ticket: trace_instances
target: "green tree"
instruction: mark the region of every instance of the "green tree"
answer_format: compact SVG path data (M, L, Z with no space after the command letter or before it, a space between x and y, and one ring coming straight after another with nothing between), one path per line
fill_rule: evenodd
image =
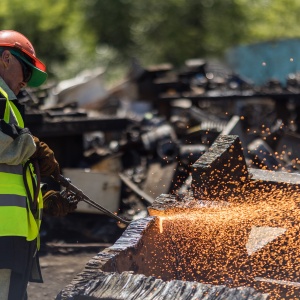
M218 55L229 45L238 42L245 29L244 22L245 17L242 5L233 0L222 0L217 1L211 0L170 0L166 1L150 0L146 1L122 0L103 0L101 1L90 1L85 6L87 23L97 36L97 42L101 44L105 43L118 51L122 57L128 58L134 56L147 63L169 62L178 65L188 58L210 55ZM233 22L239 22L241 26L233 26Z
M102 0L100 1L95 0L83 1L81 4L82 8L85 12L85 18L86 24L91 31L95 33L97 44L108 45L123 53L125 56L132 43L130 29L133 22L132 11L133 6L131 1L117 0L112 1L110 0Z
M28 36L35 46L37 54L41 57L43 61L49 64L53 63L54 61L61 62L65 61L68 54L62 36L62 32L65 26L66 20L62 17L67 11L67 3L62 1L44 1L42 10L40 3L36 1L29 1L24 7L24 2L20 0L2 0L0 15L0 25L2 29L13 29L21 32Z
M164 3L157 12L157 16L146 25L147 31L144 35L146 41L139 46L145 51L144 45L151 44L154 48L154 45L160 45L157 50L157 56L160 61L169 61L177 65L181 65L187 58L202 57L220 55L227 46L237 42L239 38L243 33L243 26L235 27L231 26L234 19L242 24L244 18L243 13L239 6L233 0L218 1L208 0L202 1L192 0L188 1L180 0L173 0ZM148 57L151 58L151 53L148 53ZM139 22L143 23L142 18ZM157 1L151 1L155 4Z
M248 26L246 34L243 39L243 42L249 43L261 41L300 37L299 27L300 23L299 19L300 9L300 2L296 0L257 0L250 3L246 1L244 4L245 8L248 12L248 16L247 20Z
M101 66L109 68L113 66L127 66L130 58L135 57L144 65L166 62L172 63L176 66L180 66L186 59L200 57L204 58L220 56L230 47L243 43L248 43L288 37L299 37L300 33L298 29L298 16L300 12L300 4L298 0L257 0L253 1L243 0L149 0L145 1L129 0L45 0L41 1L31 0L1 0L0 25L2 29L15 29L21 31L31 39L39 56L47 64L50 75L59 79L74 76L83 69Z
M50 78L61 78L76 75L74 74L84 67L77 62L83 63L78 57L80 53L86 53L95 40L85 30L83 16L76 1L68 0L61 1L59 0L45 0L41 1L29 0L25 3L21 0L2 0L0 14L0 29L13 29L21 32L28 37L29 37L34 46L38 56L46 65ZM73 59L77 61L75 71L72 63Z

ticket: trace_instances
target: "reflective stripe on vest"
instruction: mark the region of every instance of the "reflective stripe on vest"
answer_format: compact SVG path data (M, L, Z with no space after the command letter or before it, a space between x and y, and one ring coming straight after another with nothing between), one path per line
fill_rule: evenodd
M24 128L24 122L22 117L19 111L16 107L14 103L8 99L8 95L0 86L0 91L3 96L5 97L6 101L4 116L4 120L6 123L10 123L17 124L19 127Z
M0 172L16 174L21 174L23 169L23 166L21 165L14 165L0 164Z
M6 194L2 194L1 196L0 194L0 206L13 206L22 207L26 208L26 201L24 201L24 197L23 196L15 195Z
M38 237L41 220L41 213L43 205L42 195L40 189L37 199L34 199L34 189L37 183L36 176L32 164L25 164L29 166L24 170L24 166L22 165L13 166L5 164L0 164L0 236L23 236L29 241L36 239ZM9 100L6 92L0 87L0 93L4 95L6 99L6 106L4 114L4 121L8 123L12 123L16 124L20 127L24 128L24 123L20 113L12 101ZM35 216L31 210L33 204L32 199L36 200L36 212L34 212ZM28 187L28 194L25 187L24 178L25 176ZM26 172L24 176L23 172Z

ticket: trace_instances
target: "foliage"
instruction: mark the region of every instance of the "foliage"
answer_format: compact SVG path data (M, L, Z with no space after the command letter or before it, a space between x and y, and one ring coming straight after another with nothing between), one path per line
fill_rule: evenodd
M182 64L187 58L202 57L221 54L224 48L234 43L238 42L238 37L242 35L243 31L243 27L235 28L231 27L232 20L243 22L243 12L234 1L218 1L208 0L204 1L192 0L187 2L183 0L162 1L160 2L153 0L146 3L142 1L138 1L140 15L145 16L148 6L153 13L146 17L141 18L138 23L135 38L136 42L149 63L153 57L161 62L166 61L178 65ZM224 18L219 18L222 13Z
M300 2L296 0L255 0L248 8L248 16L249 30L247 31L247 35L243 40L249 43L256 41L274 40L279 39L300 37L299 24Z
M133 57L145 65L167 62L180 66L186 59L200 57L220 57L227 48L242 43L248 43L286 37L299 37L298 22L298 17L300 10L300 3L296 0L257 0L253 1L243 0L149 0L145 1L127 0L45 0L41 1L31 0L1 0L0 25L2 29L14 29L20 31L30 38L35 47L39 57L46 63L51 76L60 79L74 76L83 69L102 66L106 68L111 68L115 66L126 66Z
M0 24L2 29L13 29L19 31L28 36L35 47L38 54L48 65L54 62L54 61L61 62L65 61L68 54L68 51L64 42L64 31L68 26L68 18L63 17L67 14L69 8L68 1L56 1L44 0L42 6L40 1L28 1L25 6L23 0L2 0L0 15Z

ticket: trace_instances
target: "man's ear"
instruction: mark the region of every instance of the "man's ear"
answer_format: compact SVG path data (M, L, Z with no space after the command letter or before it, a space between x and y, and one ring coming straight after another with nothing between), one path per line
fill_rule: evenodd
M11 57L11 53L7 50L4 50L1 56L1 58L5 68L7 68L10 62Z

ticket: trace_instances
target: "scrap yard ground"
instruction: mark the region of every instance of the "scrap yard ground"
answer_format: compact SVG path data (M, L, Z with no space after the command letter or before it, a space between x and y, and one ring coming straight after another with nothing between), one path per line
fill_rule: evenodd
M42 256L40 260L44 283L30 283L28 289L28 300L54 300L59 292L80 272L84 269L86 263L95 255L100 251L92 250L94 251L76 253L66 254L46 254Z

